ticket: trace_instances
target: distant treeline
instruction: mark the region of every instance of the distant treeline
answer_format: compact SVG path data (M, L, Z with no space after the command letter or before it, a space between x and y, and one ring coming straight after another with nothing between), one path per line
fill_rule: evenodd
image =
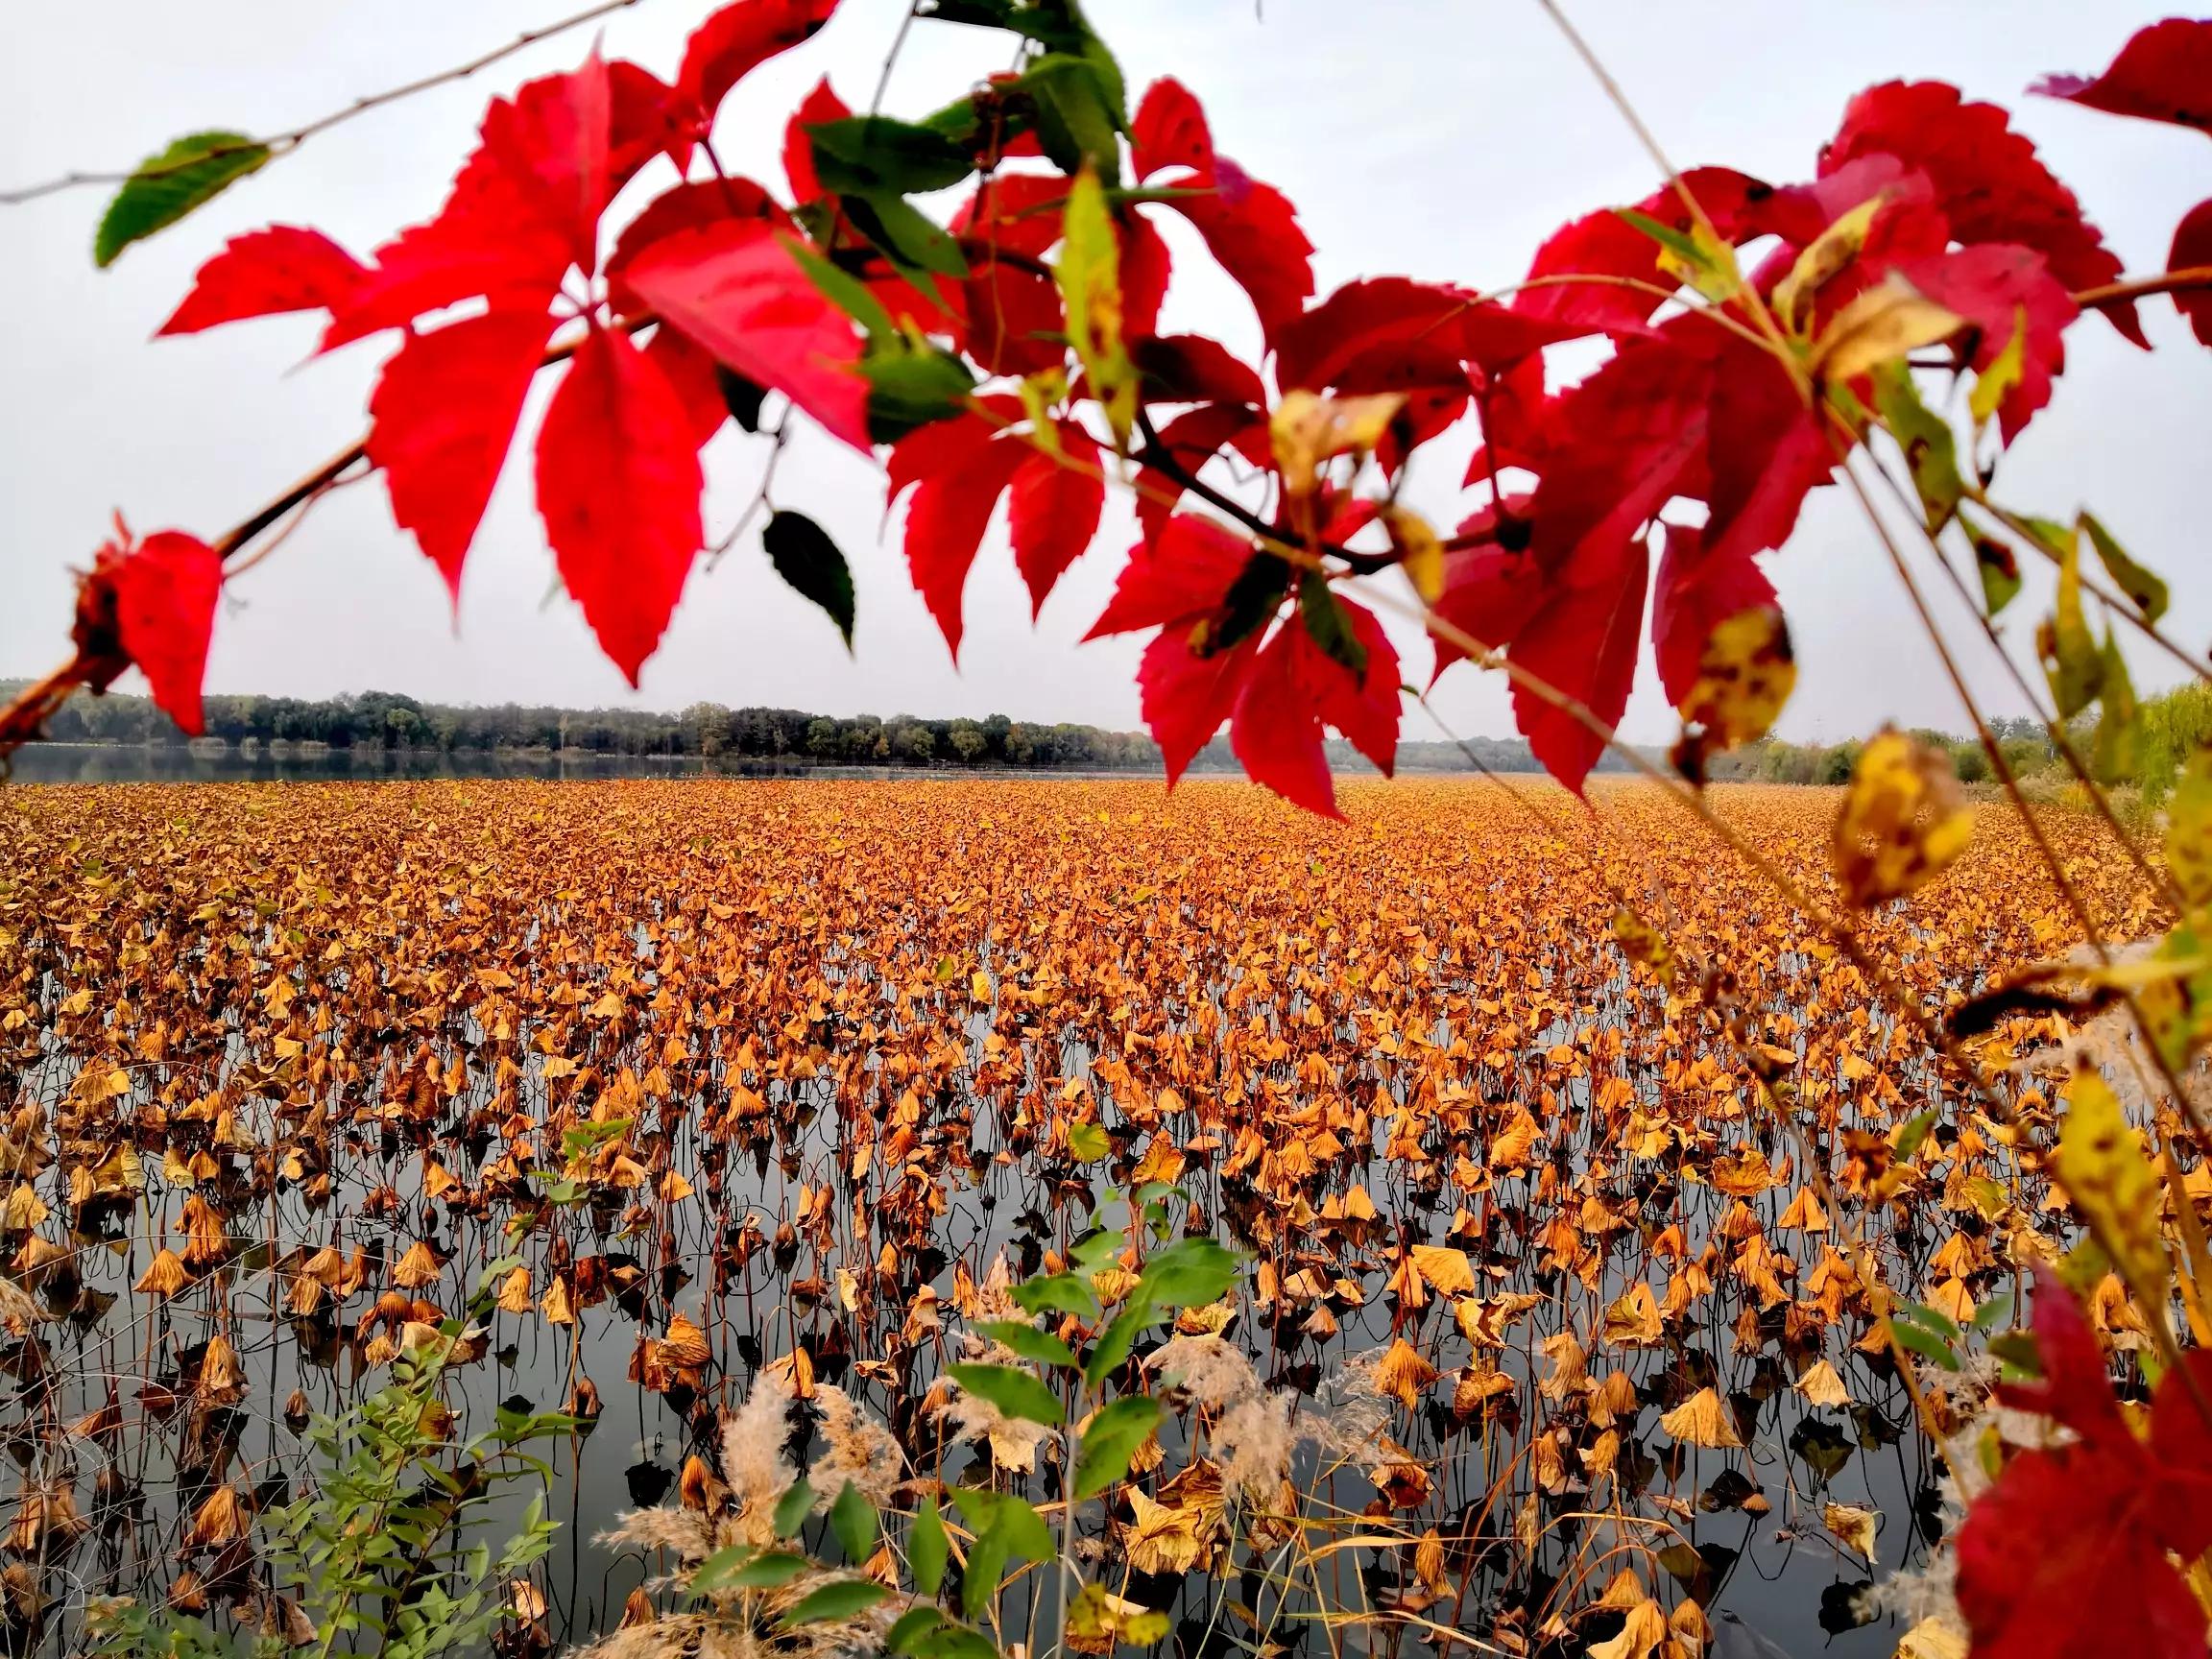
M332 750L428 751L441 753L557 752L633 757L661 756L770 759L824 765L1160 771L1161 754L1149 735L1076 724L1025 722L996 713L981 719L820 715L801 710L696 703L678 712L619 709L583 710L510 704L479 707L425 703L397 693L370 692L321 700L214 694L204 698L206 736L235 747L317 746ZM48 722L47 734L53 741L110 745L181 745L188 739L148 698L115 693L96 698L80 692ZM1401 771L1472 771L1466 755L1451 742L1403 742ZM1486 766L1503 773L1538 770L1525 741L1475 737L1468 745ZM1197 757L1194 771L1238 771L1228 742L1218 738ZM1332 740L1329 760L1340 771L1373 770L1346 742ZM1621 770L1625 764L1608 756L1606 769ZM21 685L0 681L0 696Z
M1707 774L1716 781L1755 781L1806 784L1839 784L1848 782L1863 745L1858 738L1832 744L1788 742L1770 737L1712 759ZM2056 753L2042 723L2024 717L2002 717L1989 720L1990 731L2013 774L2024 777L2045 772L2057 762ZM1950 755L1960 780L1970 783L1989 781L1994 775L1979 738L1961 737L1930 729L1913 729L1912 736Z

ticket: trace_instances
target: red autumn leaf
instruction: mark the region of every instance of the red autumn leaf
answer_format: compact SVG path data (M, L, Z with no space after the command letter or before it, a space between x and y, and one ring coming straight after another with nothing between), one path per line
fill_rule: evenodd
M529 156L532 140L548 137L548 122L524 116L517 108L527 100L535 107L549 98L532 82L510 99L493 100L482 125L479 144L464 164L439 215L382 245L323 338L325 351L388 327L404 326L424 314L469 299L484 298L493 309L544 309L576 257L576 226L563 222L547 202L558 160L548 156L541 166Z
M1226 651L1203 656L1190 648L1188 626L1164 628L1143 652L1138 677L1142 716L1162 752L1168 785L1171 789L1194 757L1232 714L1262 643L1256 635Z
M1066 569L1087 549L1098 527L1106 493L1097 445L1078 426L1063 421L1055 426L1064 459L1034 448L1012 475L1009 493L1011 537L1016 564L1031 595L1035 615Z
M2053 377L2064 369L2063 331L2080 313L2066 288L2053 276L2043 256L2027 247L1984 243L1930 258L1902 262L1896 269L1924 295L1974 324L1980 334L1972 361L1977 372L1986 370L2010 343L2024 312L2027 329L2020 378L1999 407L1999 427L2008 445L2051 397Z
M1455 541L1479 536L1486 540L1446 554L1443 589L1431 609L1441 618L1489 649L1506 648L1547 600L1547 585L1533 556L1524 543L1516 549L1496 541L1498 512L1486 506L1457 526ZM1431 681L1466 655L1456 642L1431 635L1436 658ZM1503 504L1525 536L1529 497L1510 494Z
M739 177L680 183L649 202L619 234L605 266L611 302L618 311L634 312L641 308L637 296L625 286L628 268L648 249L679 232L711 228L728 222L756 220L787 230L793 224L787 212L756 181Z
M2177 226L2168 257L2168 269L2182 270L2212 266L2212 199L2195 205ZM2199 342L2212 347L2212 289L2200 288L2174 293L2173 299L2177 310L2189 323Z
M782 159L794 205L805 205L823 197L813 164L812 142L806 131L807 127L844 118L853 112L833 89L826 75L800 104L785 128Z
M1775 605L1777 596L1770 581L1746 553L1710 553L1701 530L1669 523L1662 526L1664 540L1654 594L1651 632L1662 685L1669 702L1678 707L1688 698L1697 680L1702 656L1715 625L1743 612Z
M1833 477L1837 456L1822 418L1807 406L1796 388L1767 351L1711 329L1701 343L1714 350L1706 416L1706 463L1703 493L1710 510L1704 539L1717 558L1736 562L1783 545L1793 531L1806 494Z
M978 400L992 418L971 411L918 428L893 445L885 462L887 500L895 505L900 495L930 476L955 469L973 460L1005 426L1025 417L1018 397L1000 393Z
M1171 185L1199 193L1175 197L1169 204L1196 228L1218 264L1249 296L1267 337L1297 318L1314 290L1311 263L1312 247L1298 225L1292 204L1272 186L1252 179L1227 157L1217 157L1211 174L1177 175Z
M813 36L835 12L838 0L735 0L708 17L689 36L676 84L678 95L710 122L730 89L759 64Z
M710 354L673 328L656 327L644 349L646 355L667 382L685 411L686 425L695 448L704 446L730 418L730 408L722 390L717 366Z
M1238 691L1231 724L1231 744L1248 777L1298 805L1324 817L1340 818L1327 763L1322 729L1301 676L1295 638L1306 632L1296 618L1284 625L1259 654Z
M1118 634L1196 621L1218 609L1229 588L1254 556L1251 541L1214 519L1196 515L1175 515L1130 554L1107 607L1084 637L1088 640Z
M1548 345L1584 332L1579 326L1519 313L1449 285L1421 282L1402 276L1382 276L1348 282L1283 328L1277 341L1277 376L1281 385L1317 390L1376 386L1388 366L1406 363L1426 373L1430 365L1473 363L1491 373L1504 371Z
M1214 340L1201 335L1169 335L1139 340L1130 349L1131 358L1142 376L1141 395L1145 401L1174 403L1224 402L1261 408L1268 403L1266 389L1258 373Z
M1898 83L1872 87L1851 100L1838 133L1822 151L1818 169L1823 179L1858 157L1885 153L1928 176L1958 242L2017 243L2043 253L2053 275L2071 291L2113 283L2122 264L2084 217L2076 196L2044 166L2028 138L2010 129L2007 112L1992 104L1963 101L1959 89L1943 83ZM2129 302L2105 308L2116 327L2137 345L2146 344L2133 306Z
M1552 581L1543 603L1513 636L1508 657L1516 665L1558 691L1576 700L1608 728L1618 725L1632 689L1642 624L1649 555L1641 539L1629 542L1620 567L1601 580L1578 586ZM1516 679L1511 695L1517 725L1536 757L1558 781L1579 795L1589 773L1604 752L1604 740L1580 721Z
M908 508L903 539L911 578L939 625L956 662L964 627L962 598L966 581L998 501L1032 451L1025 442L1008 439L990 442L969 451L959 465L923 476Z
M993 258L972 263L964 288L968 320L967 349L975 361L992 373L1026 376L1063 364L1067 358L1065 310L1056 283L1034 271Z
M1291 636L1297 679L1319 724L1335 729L1386 776L1393 775L1400 724L1400 661L1395 648L1371 610L1340 596L1337 604L1365 657L1364 668L1358 674L1324 651L1296 617L1281 630ZM1340 533L1349 536L1357 526L1350 518L1340 521Z
M983 181L953 216L948 228L961 239L987 245L974 256L987 257L999 251L1039 260L1060 240L1068 182L1062 178L1026 174L1000 174Z
M484 145L518 182L532 216L564 241L573 263L588 274L596 270L598 224L613 189L611 169L612 97L607 67L595 48L581 68L569 73L540 78L519 88L512 100L495 100L488 110L482 133Z
M1603 584L1629 560L1632 541L1702 460L1707 431L1712 359L1664 341L1630 340L1610 361L1556 399L1546 420L1557 437L1550 445L1531 506L1534 552L1542 568L1582 587Z
M1210 128L1198 100L1176 80L1162 77L1147 88L1130 126L1133 172L1140 180L1170 167L1188 167L1204 174L1212 171L1215 158Z
M348 252L318 230L287 226L274 226L233 238L198 271L193 289L158 331L162 335L189 334L230 321L314 309L336 310L346 305L366 269Z
M2031 87L2031 92L2070 101L2105 112L2176 124L2212 133L2212 22L2173 17L2140 30L2128 40L2110 65L2095 79L2068 74L2048 75Z
M552 397L539 435L536 458L538 505L565 587L580 605L602 648L634 686L666 628L701 541L700 497L703 481L689 417L680 397L640 349L620 332L593 327Z
M204 731L203 684L215 610L222 584L222 560L212 547L184 532L163 531L151 535L111 560L112 548L103 550L101 566L114 592L117 637L124 651L146 676L155 701L186 733L197 736Z
M627 286L652 310L742 375L787 396L833 435L865 453L871 449L866 421L868 386L857 371L861 345L850 319L815 287L781 234L760 220L742 220L679 232L640 252L625 272Z
M1637 332L1679 284L1660 268L1661 244L1612 209L1603 209L1570 222L1543 244L1530 265L1526 283L1512 298L1511 311L1576 331ZM1683 174L1680 186L1693 195L1719 236L1732 244L1774 229L1770 205L1777 193L1763 182L1728 168L1703 167ZM1636 204L1637 211L1675 229L1687 231L1695 222L1681 192L1670 183ZM1568 280L1574 277L1596 277L1595 281Z
M1125 339L1138 340L1154 333L1171 276L1171 257L1165 240L1147 215L1132 210L1123 211L1117 219L1118 241L1118 275L1122 298L1122 326Z
M661 154L669 155L679 175L687 171L693 149L705 129L671 87L637 63L617 60L608 64L610 104L608 177L612 189L617 192L644 166Z
M2080 1437L2065 1445L2013 1454L1994 1486L1972 1503L1958 1542L1958 1600L1972 1632L1974 1655L2017 1659L2056 1659L2087 1652L2123 1653L2147 1659L2198 1659L2204 1651L2205 1614L2167 1552L2191 1562L2212 1545L2212 1439L2190 1389L2212 1390L2212 1356L2196 1352L2161 1380L2152 1401L2150 1445L2138 1440L2120 1412L2094 1334L2071 1295L2048 1269L2038 1266L2032 1322L2046 1379L2040 1386L2000 1388L2006 1403L2052 1415Z
M371 430L366 445L369 461L385 473L395 519L437 565L456 605L463 564L504 462L532 379L541 365L553 321L542 313L498 311L412 336L387 363L370 400Z

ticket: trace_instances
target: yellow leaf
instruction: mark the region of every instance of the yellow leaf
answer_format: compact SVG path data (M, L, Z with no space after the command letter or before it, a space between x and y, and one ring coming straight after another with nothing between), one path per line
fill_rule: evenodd
M1850 1405L1850 1396L1838 1372L1829 1360L1821 1358L1809 1367L1795 1382L1793 1386L1808 1403L1815 1406L1839 1408Z
M1286 394L1270 418L1270 441L1288 493L1296 498L1310 494L1318 485L1320 464L1337 455L1372 451L1405 402L1404 394L1392 393L1334 398L1298 388Z
M2013 330L2007 344L1989 365L1979 373L1969 393L1969 410L1977 433L1994 416L2006 398L2020 384L2025 369L2025 344L2028 331L2028 321L2025 305L2015 305Z
M1838 312L1814 348L1809 367L1816 377L1832 384L1846 382L1922 347L1946 339L1965 325L1964 319L1922 295L1898 274L1892 273L1881 283L1857 296Z
M1972 818L1947 757L1890 727L1883 729L1863 750L1832 833L1832 857L1843 891L1855 905L1873 905L1910 893L1942 871L1963 851L1971 835Z
M1424 517L1407 508L1394 505L1384 508L1382 517L1407 576L1424 604L1433 606L1443 594L1446 558L1441 540Z
M1830 1502L1822 1510L1823 1525L1831 1533L1869 1561L1873 1561L1880 1513L1874 1509Z
M1874 216L1884 204L1885 197L1877 196L1839 215L1796 259L1791 270L1774 289L1770 305L1776 318L1792 332L1803 331L1807 310L1818 288L1839 273L1862 250Z
M1699 657L1697 679L1679 708L1683 721L1704 728L1704 746L1714 750L1728 750L1767 735L1794 688L1797 672L1787 624L1778 608L1755 607L1725 618L1714 627Z
M1096 172L1087 162L1070 188L1063 214L1063 244L1055 274L1064 301L1070 341L1084 369L1088 390L1099 402L1115 434L1118 451L1125 453L1136 412L1139 379L1123 341L1118 249L1113 223Z
M1137 1572L1150 1574L1183 1574L1197 1562L1201 1547L1192 1511L1161 1504L1133 1486L1124 1489L1135 1519L1123 1535L1129 1566Z
M2200 748L2193 753L2170 800L2165 848L2169 873L2183 900L2194 908L2212 903L2212 749Z
M1450 1296L1471 1294L1476 1288L1475 1276L1466 1254L1460 1250L1430 1245L1413 1245L1409 1251L1413 1266L1427 1284L1439 1294Z
M2054 1159L2054 1172L2129 1287L2148 1307L2164 1305L2169 1266L2159 1232L2161 1186L2117 1099L2097 1070L2085 1066L2074 1072L2069 1106Z

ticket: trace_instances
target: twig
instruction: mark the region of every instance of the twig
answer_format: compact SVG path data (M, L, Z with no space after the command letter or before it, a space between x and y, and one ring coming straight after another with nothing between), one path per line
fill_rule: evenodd
M31 185L0 192L0 206L16 205L74 188L156 179L224 156L266 148L276 156L287 154L310 138L367 112L439 86L462 81L530 46L637 4L639 0L602 0L597 4L556 22L523 33L509 42L456 66L380 92L358 98L344 108L283 132L199 151L177 162L145 166L127 172L75 171Z

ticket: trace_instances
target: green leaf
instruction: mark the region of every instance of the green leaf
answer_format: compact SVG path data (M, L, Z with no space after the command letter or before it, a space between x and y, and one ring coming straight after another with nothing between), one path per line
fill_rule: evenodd
M1069 1125L1068 1139L1070 1153L1079 1161L1089 1163L1101 1161L1110 1155L1112 1144L1110 1137L1102 1126L1094 1122L1081 1121Z
M885 1639L885 1649L895 1654L910 1654L920 1638L942 1627L948 1622L935 1606L920 1605L910 1608L897 1620Z
M1098 1387L1126 1360L1138 1336L1154 1318L1154 1310L1143 1294L1141 1286L1108 1327L1092 1352L1085 1369L1085 1379L1094 1387Z
M1880 365L1873 373L1876 409L1906 459L1931 532L1941 530L1954 517L1964 488L1958 467L1955 440L1950 424L1924 404L1910 370L1902 361Z
M1307 570L1301 575L1298 597L1300 613L1308 633L1324 654L1357 677L1364 675L1367 660L1367 649L1353 632L1348 616L1326 576L1318 570Z
M1928 1306L1911 1302L1901 1302L1891 1310L1892 1325L1902 1320L1939 1335L1948 1341L1957 1341L1963 1334L1960 1327L1946 1315Z
M1064 211L1063 243L1054 273L1064 300L1071 342L1083 366L1090 394L1098 401L1115 433L1118 452L1126 453L1136 412L1139 377L1124 346L1118 242L1097 172L1087 165L1072 182Z
M2032 1336L2025 1331L2013 1331L1992 1336L1987 1344L1988 1352L2002 1362L2005 1369L2004 1382L2031 1382L2042 1376L2042 1368L2040 1355Z
M2078 518L2079 529L2086 531L2108 575L2124 594L2137 607L2146 621L2155 623L2167 611L2170 601L2169 588L2163 580L2134 561L2095 516L2083 511Z
M805 1555L788 1551L758 1552L746 1546L733 1547L750 1551L709 1578L708 1568L733 1551L728 1550L709 1559L691 1578L690 1587L694 1593L709 1589L750 1589L781 1587L810 1569L813 1565Z
M937 1500L933 1495L926 1498L912 1524L907 1540L907 1557L915 1594L926 1599L935 1598L939 1590L949 1556L949 1544Z
M1743 289L1743 280L1732 248L1698 227L1687 231L1677 229L1635 209L1618 208L1615 215L1659 244L1662 250L1658 262L1660 268L1715 302L1728 301Z
M2085 619L2079 565L2079 536L2069 528L2029 520L2031 527L2058 554L2059 577L2054 613L2038 631L2038 651L2046 669L2060 720L2071 718L2096 700L2102 688L2104 660Z
M1987 616L1995 618L2020 591L2022 581L2016 556L2008 544L1990 536L1976 533L1972 540Z
M107 268L126 247L176 223L272 158L273 151L245 135L233 132L210 131L180 137L160 154L150 158L117 190L95 233L95 266Z
M854 589L848 563L839 548L813 519L798 512L775 511L763 532L763 545L779 576L795 591L818 606L834 621L850 652L853 644L855 607Z
M1084 1431L1075 1465L1073 1492L1076 1499L1091 1497L1124 1478L1135 1451L1157 1425L1161 1415L1160 1402L1147 1396L1132 1396L1114 1401L1100 1407Z
M1125 1237L1122 1233L1095 1227L1076 1238L1069 1248L1068 1259L1086 1273L1094 1273L1118 1264L1118 1258L1125 1245Z
M1034 100L1038 144L1061 171L1072 175L1091 168L1109 187L1118 181L1120 118L1117 91L1094 60L1065 53L1050 53L1034 60L1017 84Z
M1288 588L1292 567L1277 554L1262 551L1252 555L1226 589L1220 608L1207 620L1204 639L1193 643L1193 654L1205 658L1231 649L1263 628L1274 617Z
M832 263L798 237L786 236L782 241L796 262L820 292L858 324L875 343L900 338L887 311L862 282Z
M962 1611L971 1619L980 1619L990 1606L1004 1577L1011 1548L1004 1536L986 1531L978 1536L969 1550L964 1567L961 1593Z
M1900 1133L1894 1148L1893 1157L1900 1163L1908 1161L1914 1155L1940 1118L1940 1109L1930 1109L1919 1114L1908 1121Z
M2091 770L2100 783L2112 784L2133 778L2139 768L2141 752L2139 704L2115 629L2108 629L2101 660L2101 709L2091 758Z
M978 1537L997 1536L1003 1539L1010 1552L1030 1561L1046 1561L1055 1553L1049 1529L1033 1505L1019 1497L970 1487L956 1486L950 1489L955 1505Z
M941 300L929 278L934 274L960 279L969 276L969 265L954 236L901 196L888 192L852 193L839 198L847 221L872 245L878 249L931 300Z
M849 1479L843 1485L830 1511L830 1528L850 1563L856 1567L863 1566L874 1552L878 1535L878 1523L876 1509Z
M1096 1318L1101 1307L1088 1285L1075 1274L1065 1272L1027 1280L1012 1286L1008 1293L1011 1300L1024 1311L1036 1315L1050 1310L1065 1312L1085 1320Z
M949 1375L963 1388L988 1402L1003 1414L1048 1425L1059 1425L1064 1415L1063 1405L1050 1388L1034 1374L1018 1368L992 1364L954 1364L948 1368Z
M956 357L940 349L901 338L896 345L879 346L864 356L858 368L871 384L867 415L870 437L877 443L895 443L917 428L960 415L975 383L971 373Z
M1950 1344L1935 1334L1916 1325L1892 1319L1892 1329L1899 1346L1927 1358L1943 1369L1953 1371L1960 1370L1960 1363Z
M951 187L968 178L975 170L973 156L932 128L879 115L859 115L810 125L805 130L811 144L816 176L823 189L835 195L926 192Z
M891 1593L881 1585L863 1579L847 1578L831 1580L812 1591L782 1616L780 1623L782 1628L790 1628L813 1623L849 1618L885 1599Z
M1172 1308L1201 1306L1218 1300L1236 1282L1238 1269L1238 1256L1211 1238L1183 1238L1157 1253L1144 1264L1140 1290L1157 1304Z
M1007 1348L1022 1358L1042 1364L1073 1368L1077 1365L1076 1358L1066 1342L1056 1335L1022 1321L994 1321L976 1327L982 1334Z
M772 1524L776 1536L784 1538L793 1537L798 1533L811 1508L814 1495L807 1479L801 1477L781 1496L773 1513Z

